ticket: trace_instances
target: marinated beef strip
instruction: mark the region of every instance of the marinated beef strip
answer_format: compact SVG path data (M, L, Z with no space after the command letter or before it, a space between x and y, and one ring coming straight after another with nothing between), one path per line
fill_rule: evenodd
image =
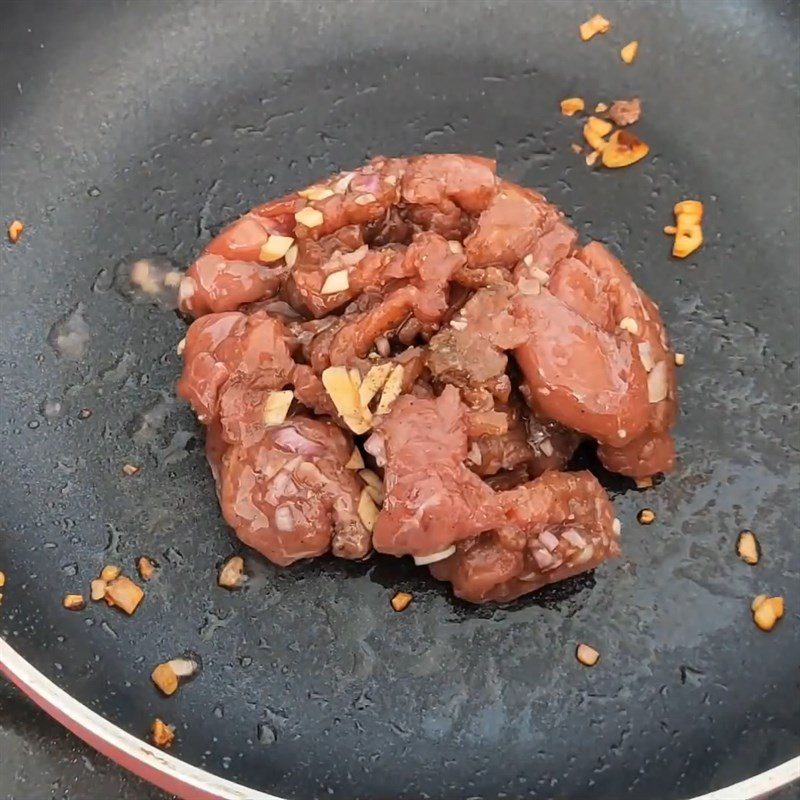
M483 477L498 476L504 473L518 473L517 483L537 477L547 470L563 470L580 442L581 436L552 422L542 423L535 419L517 396L512 395L511 401L503 410L507 420L507 429L506 433L484 434L471 439L467 465L477 474Z
M547 472L536 480L499 495L506 514L505 525L458 543L452 556L429 566L432 574L438 579L451 582L455 595L467 601L481 603L489 601L506 602L547 585L595 568L604 561L620 554L619 539L620 527L606 494L595 478L588 472Z
M648 408L646 373L627 333L616 337L582 316L543 287L539 294L517 298L527 318L529 339L515 350L515 358L524 376L527 400L536 413L545 418L555 420L567 427L616 446L622 446L629 435L632 440L643 432L647 424Z
M612 300L604 322L606 330L623 331L634 341L636 352L647 375L648 398L649 404L648 424L642 434L617 447L602 441L598 453L605 466L612 471L638 478L673 470L675 455L674 442L670 433L677 416L677 385L674 355L670 348L666 329L657 306L634 282L622 265L605 246L593 241L581 250L580 258L592 274L601 291ZM586 283L589 297L578 286L572 291L564 291L571 304L591 299L591 291ZM562 279L556 274L554 291L559 292ZM569 283L568 276L563 277L564 284Z
M404 261L409 279L408 283L388 293L378 305L360 314L346 315L342 325L333 336L329 348L329 360L331 365L346 365L354 358L365 358L380 336L390 333L411 315L424 324L437 324L448 310L447 289L452 273L464 260L463 251L459 248L455 250L449 246L449 242L436 233L417 234L405 253Z
M510 272L525 255L529 253L544 233L551 228L561 213L537 192L500 180L498 190L488 207L479 215L474 229L464 242L469 270L478 270L493 267Z
M427 563L450 554L455 543L497 525L503 516L496 493L464 465L467 455L467 409L461 402L457 388L448 385L439 397L428 399L405 395L396 401L388 414L380 418L365 447L384 471L384 502L373 531L373 543L376 550L394 555L412 555L418 563Z
M531 419L518 397L511 397L512 384L507 372L508 358L505 352L526 342L527 331L523 320L515 316L513 298L518 290L508 282L478 290L451 321L449 325L432 338L429 345L427 363L435 382L441 386L452 385L461 389L462 398L471 410L468 421L470 437L469 466L478 475L487 476L524 467L527 477L535 477L545 470L562 468L577 445L577 437L557 434L557 425L546 426Z
M668 431L674 422L677 405L674 362L657 307L636 285L617 259L602 245L594 241L575 254L556 263L541 294L520 299L531 326L531 338L514 353L525 377L529 401L537 412L599 440L599 457L609 469L638 478L673 469L675 448Z
M345 558L362 558L372 550L415 557L470 601L507 600L594 566L618 551L618 528L605 495L589 474L560 472L583 437L597 440L599 457L608 469L638 478L673 468L672 428L677 410L674 362L657 306L638 288L618 260L596 241L580 248L576 231L541 194L497 178L493 160L453 154L398 158L381 157L251 210L212 240L187 271L179 290L179 310L194 318L183 345L184 370L177 387L207 429L206 449L225 517L240 538L279 565L329 552ZM369 489L384 506L364 506L365 483L351 464L360 441L373 458L384 485ZM366 402L356 427L329 392L332 370ZM367 385L378 367L382 381L394 376L388 399ZM281 412L276 418L269 410L277 400Z
M370 552L370 535L356 513L363 484L353 472L344 468L353 450L352 438L331 422L296 416L277 426L264 422L264 408L270 394L295 382L297 395L312 408L317 396L327 397L321 385L309 386L302 381L318 378L293 362L289 351L290 332L281 322L260 311L248 316L237 312L207 315L195 321L188 331L184 353L185 367L177 388L178 395L189 401L201 422L207 426L206 451L217 483L223 514L239 538L276 563L283 565L331 550L344 558L362 558Z
M267 428L258 442L250 445L236 444L229 447L222 457L219 482L219 497L224 517L242 541L278 565L286 566L300 559L318 556L332 550L334 555L352 559L364 558L371 551L370 534L358 516L358 506L363 484L353 471L345 468L353 449L352 441L335 423L294 416L280 425Z
M431 339L428 350L428 365L434 378L441 385L453 385L459 387L466 399L487 394L500 402L508 401L512 385L507 374L508 358L505 352L526 341L526 328L514 314L512 299L516 291L510 284L504 283L479 290L450 321L448 325Z

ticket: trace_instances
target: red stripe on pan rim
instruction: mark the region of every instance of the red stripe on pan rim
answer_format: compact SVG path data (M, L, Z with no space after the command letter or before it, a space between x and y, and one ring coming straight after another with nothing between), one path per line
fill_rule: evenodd
M167 792L186 800L282 800L279 797L242 786L190 765L131 735L91 710L58 687L22 657L0 637L0 671L43 710L96 750L137 775ZM757 800L800 778L800 755L772 769L731 786L696 797L691 800Z

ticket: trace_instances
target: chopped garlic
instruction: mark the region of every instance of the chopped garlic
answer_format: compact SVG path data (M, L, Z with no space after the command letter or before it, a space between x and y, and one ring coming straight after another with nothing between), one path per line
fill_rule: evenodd
M362 490L358 506L358 516L368 531L372 531L378 516L379 510L369 492L366 488Z
M758 594L753 600L751 604L751 610L755 611L761 603L768 599L768 595L764 594Z
M300 190L296 193L302 198L314 201L318 201L326 199L334 195L334 192L330 189L323 186L312 186L304 190Z
M576 657L579 662L586 666L592 667L596 665L600 658L600 653L594 648L588 645L580 643L576 649Z
M390 602L393 609L397 612L401 612L406 609L414 597L410 593L404 592L397 592L392 598Z
M367 373L359 389L359 399L363 407L367 407L372 400L384 386L393 368L391 361L383 364L373 366Z
M106 601L111 605L118 607L130 616L134 613L144 596L143 590L129 578L121 574L119 577L107 584L105 595Z
M653 358L651 345L647 342L639 342L638 347L639 357L647 373L651 372L655 365L655 362Z
M765 595L759 595L754 600L751 606L753 613L754 621L758 627L765 631L770 631L784 614L784 601L782 597L769 597Z
M357 446L355 446L351 454L350 458L345 466L346 469L357 470L364 469L365 465L361 452Z
M582 41L588 41L596 35L605 33L610 29L611 25L610 21L599 14L595 14L588 20L580 25L579 30Z
M328 275L325 280L321 289L321 294L327 295L349 290L349 281L348 272L346 269L337 271Z
M357 394L360 392L360 387L362 382L361 375L359 369L355 367L348 368L348 374L352 384Z
M149 581L155 573L155 564L151 559L145 556L141 556L137 561L137 569L141 579L145 581Z
M631 64L636 58L638 51L638 41L634 40L629 43L620 49L620 56L624 63Z
M262 416L263 421L267 426L281 425L285 420L294 397L292 390L284 390L282 391L273 391L267 397L263 405Z
M353 383L347 369L340 366L336 366L325 369L321 377L323 385L331 398L338 412L353 432L359 434L364 433L370 429L372 416L368 409L364 408L360 403L358 390Z
M674 257L685 258L700 247L703 242L702 222L704 209L702 202L693 200L685 200L676 204L673 209L677 223L674 229L675 237L672 253Z
M105 581L100 578L92 579L90 586L90 596L93 601L98 601L104 599L107 585Z
M619 168L628 166L644 158L649 152L649 146L627 130L616 130L602 152L602 161L604 166L610 168Z
M368 469L364 469L359 472L360 476L365 483L368 492L376 504L380 506L383 504L384 498L383 482L379 476L373 471Z
M648 397L651 404L657 403L665 399L668 393L668 373L666 360L657 362L648 375L647 379L648 383Z
M9 224L7 232L9 240L12 244L16 244L21 236L24 229L24 224L19 220L14 220Z
M121 567L114 565L105 565L101 571L100 576L101 579L107 582L109 582L117 578L121 573Z
M156 666L151 674L151 679L163 694L167 695L171 695L178 689L178 677L169 663L161 663Z
M64 596L63 601L62 602L65 609L76 611L83 610L86 605L85 600L82 594L68 594Z
M151 728L151 739L153 744L165 750L170 747L175 737L174 726L168 725L158 718L153 721Z
M285 256L294 243L293 237L274 235L269 235L267 242L260 248L259 258L262 262L271 263L279 260Z
M620 321L619 326L620 328L629 332L635 335L639 333L639 328L638 324L634 318L630 317L625 317Z
M650 509L646 508L639 511L637 515L637 519L641 525L648 525L652 523L655 519L655 513Z
M760 545L754 533L749 530L742 530L738 537L736 547L737 553L742 560L751 565L757 564L760 558Z
M308 228L314 228L320 226L324 220L324 216L319 210L309 206L308 206L295 213L295 219L298 223L303 225Z
M605 149L608 144L604 137L608 135L613 129L613 125L609 122L594 116L590 116L584 125L583 130L584 137L588 144L595 150L601 152Z
M579 97L569 97L571 98L566 98L560 101L560 105L561 113L566 116L572 116L579 112L584 110L585 106L585 103L583 99Z
M360 476L365 483L370 486L381 489L383 487L383 483L380 477L373 470L367 469L362 469L359 473Z
M394 368L385 383L376 412L378 414L386 414L389 410L392 404L401 393L404 369L402 365L398 364Z
M355 204L362 206L370 204L376 202L376 198L374 194L370 193L366 193L356 197L354 200Z
M244 559L240 556L233 556L225 562L219 572L217 581L219 586L229 589L235 589L240 587L246 578L244 571Z

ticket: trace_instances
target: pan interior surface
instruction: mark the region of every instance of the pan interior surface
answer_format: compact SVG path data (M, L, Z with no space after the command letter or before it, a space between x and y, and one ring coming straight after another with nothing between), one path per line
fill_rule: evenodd
M18 245L3 244L0 277L0 567L6 574L0 633L31 662L76 697L135 735L144 736L156 715L177 727L174 755L220 775L287 798L641 797L682 798L719 788L782 762L800 752L800 721L787 697L796 697L800 634L792 612L768 635L754 628L748 607L753 596L766 591L798 607L798 437L798 15L792 2L602 3L613 30L583 44L577 27L595 10L580 2L286 2L6 2L0 41L2 218L27 224ZM507 607L469 607L404 560L379 558L360 565L327 559L280 570L247 553L250 581L237 593L216 587L217 566L238 547L221 520L197 425L173 392L185 324L167 309L131 301L119 287L118 265L155 255L183 267L221 226L257 203L374 155L452 151L496 156L502 176L540 189L569 214L582 234L608 242L658 304L686 364L680 373L679 467L655 490L617 494L625 556L596 572ZM645 107L637 132L652 148L647 161L623 171L591 171L571 149L582 123L560 116L558 100L577 94L595 103L639 95ZM106 562L121 564L130 575L143 553L160 566L132 619L98 603L77 614L60 607L64 593L84 591ZM669 258L672 205L687 196L704 200L706 244L684 263ZM148 678L154 664L187 652L199 658L201 673L170 699L160 697ZM743 527L758 532L764 556L755 568L737 559L734 541ZM573 657L578 642L589 642L603 654L597 668L585 669ZM398 588L415 595L409 610L397 615L387 602ZM641 41L638 61L626 67L617 53L632 38ZM656 511L656 524L640 528L634 516L645 505ZM124 476L124 463L142 465L138 475Z

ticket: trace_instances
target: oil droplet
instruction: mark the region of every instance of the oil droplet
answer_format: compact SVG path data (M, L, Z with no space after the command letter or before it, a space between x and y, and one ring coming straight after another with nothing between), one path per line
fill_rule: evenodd
M176 548L171 546L165 550L163 554L165 559L172 565L176 567L182 567L185 563L185 558L181 552Z
M51 419L58 416L62 410L62 404L59 400L46 399L40 406L41 413L47 418Z
M100 371L99 376L102 381L109 383L118 383L124 381L130 374L138 360L135 354L126 350L111 366Z
M104 620L101 624L102 630L109 634L112 638L117 639L118 635L114 629Z
M89 327L84 316L84 305L80 302L74 309L65 316L54 323L48 336L48 341L59 356L70 360L79 361L85 356L90 336Z
M159 257L137 259L123 262L117 265L114 283L120 294L133 303L149 303L166 310L177 309L178 290L183 273L177 269L165 257Z
M277 734L273 727L267 722L258 723L257 730L257 739L260 744L265 745L272 745L277 739Z
M30 429L34 429L34 430L38 428L40 424L38 420L32 420L27 423L28 428Z
M191 449L195 438L195 433L186 431L180 430L173 435L169 444L166 448L157 451L156 456L160 467L167 466L178 463L186 457Z
M98 272L92 284L92 291L99 294L107 293L112 288L114 280L114 275L113 271L102 267Z
M128 432L132 439L139 444L144 444L152 440L163 425L171 410L173 403L172 399L165 395L162 399L146 410L137 414L128 426Z

